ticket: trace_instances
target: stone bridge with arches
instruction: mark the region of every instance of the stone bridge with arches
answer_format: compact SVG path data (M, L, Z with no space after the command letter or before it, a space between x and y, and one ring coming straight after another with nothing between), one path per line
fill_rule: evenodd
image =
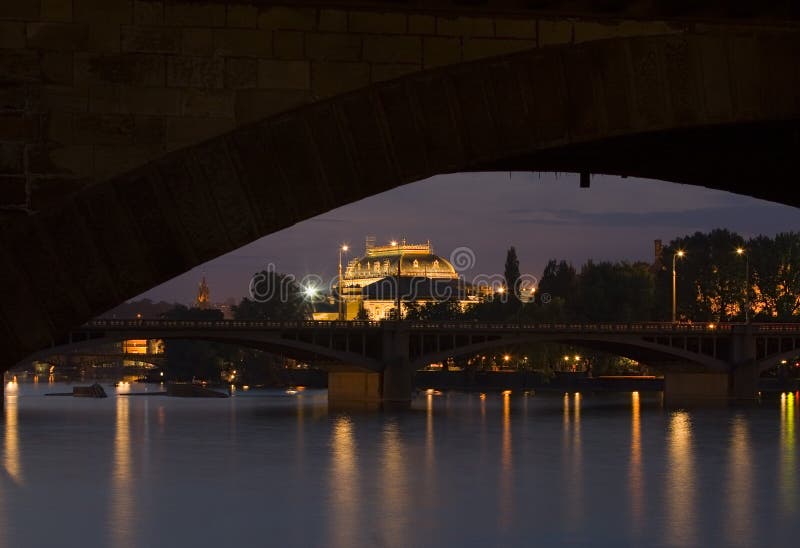
M5 367L62 338L87 320L195 266L290 225L370 195L441 173L487 170L573 171L588 185L591 172L644 177L717 188L799 206L797 189L784 183L797 176L800 108L800 20L796 6L782 1L615 2L486 0L474 2L361 0L357 1L175 0L0 0L0 346Z
M407 402L411 398L413 372L431 363L455 357L543 342L568 344L628 357L662 370L665 375L665 391L668 399L751 399L756 397L758 375L783 360L796 360L800 354L800 324L678 324L658 322L621 323L557 323L547 324L479 322L313 321L274 322L267 321L131 320L95 320L70 333L67 337L26 359L43 359L52 354L81 350L106 343L131 339L175 339L215 341L250 347L299 359L329 370L330 401L387 402Z

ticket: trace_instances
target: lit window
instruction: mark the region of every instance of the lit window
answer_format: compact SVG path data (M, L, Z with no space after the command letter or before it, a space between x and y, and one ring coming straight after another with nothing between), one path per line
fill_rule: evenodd
M415 268L419 268L419 261L415 259L413 262L413 267Z
M440 268L439 267L439 262L438 260L434 260L433 264L433 268L436 269Z

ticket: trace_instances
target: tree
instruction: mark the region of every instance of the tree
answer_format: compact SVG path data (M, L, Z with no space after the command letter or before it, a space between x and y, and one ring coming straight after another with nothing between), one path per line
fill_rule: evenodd
M506 292L510 302L519 303L518 285L521 276L520 272L519 263L516 252L515 247L512 246L508 249L505 263L504 274L506 285Z
M251 298L245 298L237 305L233 307L234 318L238 320L265 320L282 321L303 320L311 317L312 310L310 302L293 276L269 271L263 271L256 274L253 279L254 283L251 294Z
M546 304L543 299L553 300L559 298L565 303L574 296L577 289L577 274L575 268L569 263L563 260L559 261L552 259L546 265L537 287L538 302L541 304Z
M750 266L751 270L750 281L753 297L753 309L760 320L792 321L800 312L800 232L779 233L772 239L761 235L749 241L747 247L750 258Z

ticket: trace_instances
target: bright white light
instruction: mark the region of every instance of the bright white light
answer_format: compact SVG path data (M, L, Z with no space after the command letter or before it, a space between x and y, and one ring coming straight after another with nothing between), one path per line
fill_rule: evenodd
M341 250L347 252L349 248L348 245L344 244L341 246Z
M318 288L314 286L307 286L303 288L303 292L305 296L305 297L310 299L316 297L318 293Z

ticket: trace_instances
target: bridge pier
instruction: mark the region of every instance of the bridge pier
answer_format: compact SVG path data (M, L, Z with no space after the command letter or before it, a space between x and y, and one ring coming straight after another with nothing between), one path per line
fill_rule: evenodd
M330 371L328 375L328 400L329 408L334 409L375 410L381 409L383 374L376 372L352 371Z
M728 404L734 402L752 402L758 399L758 374L756 365L751 363L737 365L729 372L698 372L666 371L664 377L664 399L667 406Z

